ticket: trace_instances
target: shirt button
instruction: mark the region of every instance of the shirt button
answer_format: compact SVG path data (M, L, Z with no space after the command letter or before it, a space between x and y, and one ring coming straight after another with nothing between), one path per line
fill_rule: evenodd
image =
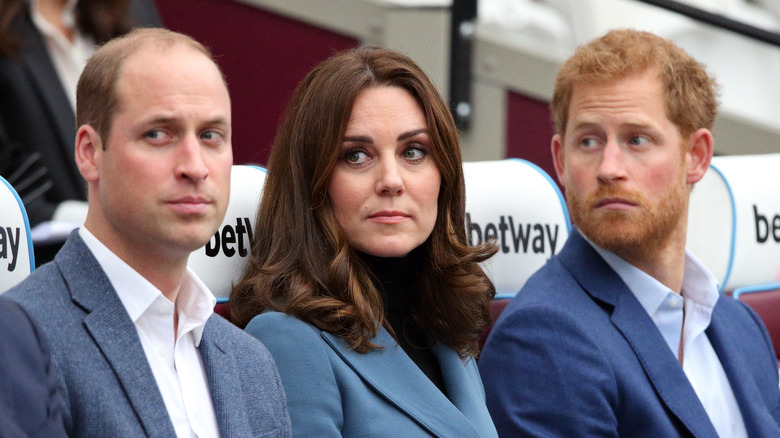
M164 347L160 347L158 350L158 354L162 357L165 358L166 356L166 352Z
M670 298L669 305L670 307L675 308L678 306L678 301L676 298L672 298L671 300Z

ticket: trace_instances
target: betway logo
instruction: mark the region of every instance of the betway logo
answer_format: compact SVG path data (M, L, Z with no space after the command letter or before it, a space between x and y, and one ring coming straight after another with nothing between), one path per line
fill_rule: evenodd
M10 273L16 269L17 259L20 243L20 239L21 229L18 227L4 227L0 226L0 259L9 260L7 267L7 269Z
M475 245L491 240L496 240L502 252L527 253L531 251L535 253L545 253L549 247L549 255L556 253L559 225L555 225L536 223L516 223L511 215L500 215L497 223L490 222L481 224L471 221L471 216L467 212L466 219L469 243Z
M233 257L236 253L241 257L246 257L253 241L253 233L249 218L245 217L243 218L236 218L236 223L235 227L228 224L219 229L205 246L206 255L210 257L217 257L221 252L228 257ZM249 244L245 245L244 235L246 234Z

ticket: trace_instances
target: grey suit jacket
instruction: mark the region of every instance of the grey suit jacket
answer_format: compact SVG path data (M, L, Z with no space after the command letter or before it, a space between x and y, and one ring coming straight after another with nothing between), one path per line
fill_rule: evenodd
M81 238L74 231L54 261L40 268L5 295L20 303L42 326L51 342L53 361L62 373L61 386L64 397L64 418L68 435L82 437L174 437L175 433L134 325L101 267ZM199 349L202 356L220 431L222 437L292 436L285 396L274 361L262 344L215 314L206 323Z

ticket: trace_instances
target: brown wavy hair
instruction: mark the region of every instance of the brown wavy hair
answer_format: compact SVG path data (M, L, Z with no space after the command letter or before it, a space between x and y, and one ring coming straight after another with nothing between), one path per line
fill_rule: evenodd
M700 127L711 130L717 113L718 86L704 66L671 41L647 32L626 29L612 31L578 48L573 56L567 60L558 72L552 102L550 107L556 132L561 135L565 135L573 89L575 85L583 83L600 84L649 71L656 71L664 86L665 98L664 104L667 116L676 126L681 136L685 138Z
M372 280L372 274L348 242L345 233L337 223L328 192L330 178L337 161L342 141L354 102L361 92L371 87L392 86L406 90L416 99L423 111L432 145L432 156L441 175L437 220L431 235L422 246L423 255L416 282L418 293L412 317L420 326L464 357L477 355L479 333L490 321L489 304L496 290L478 263L496 253L495 245L468 246L465 225L465 187L456 128L448 107L422 70L407 56L388 49L363 47L336 54L319 65L301 81L294 92L276 136L268 163L268 174L257 220L251 257L243 278L234 288L230 298L232 315L239 326L245 326L254 316L267 309L284 312L341 337L356 351L365 353L378 346L371 343L382 324L392 332L385 319L382 299Z
M110 39L127 32L137 24L130 12L130 0L78 0L75 9L76 26L84 33L91 36L97 44L102 44ZM11 57L17 54L24 43L15 26L16 19L23 14L29 14L28 0L1 0L0 5L0 55Z

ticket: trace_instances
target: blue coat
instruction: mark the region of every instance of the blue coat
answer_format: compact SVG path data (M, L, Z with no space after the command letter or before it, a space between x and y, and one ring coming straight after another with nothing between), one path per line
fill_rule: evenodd
M24 281L5 294L19 303L40 322L51 342L54 362L63 374L61 385L64 392L64 419L68 435L82 437L175 437L174 429L134 325L101 267L78 234L74 231L53 261L36 270ZM222 437L290 436L290 427L283 389L272 358L261 344L216 314L207 321L199 348L208 380L220 432Z
M449 400L412 361L383 327L372 342L385 347L365 354L355 352L339 337L323 331L292 316L276 312L266 312L255 317L246 328L247 332L261 339L277 361L287 395L293 429L295 437L403 437L496 437L496 432L486 408L483 389L474 360L462 361L454 350L441 344L434 346L434 352L440 364Z
M488 398L488 406L501 436L589 437L717 437L716 432L677 360L648 314L620 278L575 229L558 256L554 257L532 277L503 312L487 341L480 359L480 367ZM706 333L720 360L734 392L750 438L780 437L780 395L777 363L768 334L756 314L745 305L727 297L719 297Z
M0 297L0 437L38 437L45 438L66 437L62 416L61 395L58 388L58 376L56 368L52 367L49 343L40 328L18 304L6 298Z

